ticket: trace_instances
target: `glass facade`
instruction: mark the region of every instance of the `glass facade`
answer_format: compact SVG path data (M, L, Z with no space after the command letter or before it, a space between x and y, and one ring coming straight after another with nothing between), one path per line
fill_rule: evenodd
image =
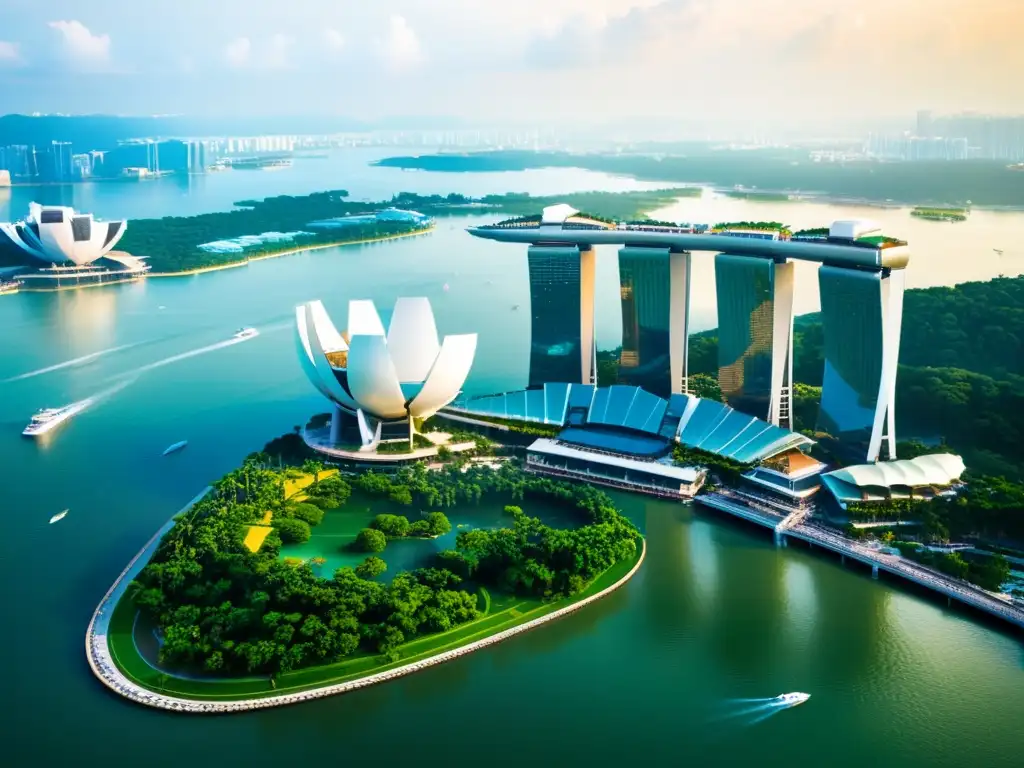
M536 387L548 382L581 382L583 376L581 356L581 264L579 248L531 246L528 250L528 261L531 299L531 343L529 377L529 387Z
M668 249L626 247L619 250L619 274L623 335L617 382L642 387L649 392L666 398L671 394L670 323L671 287L670 254Z
M724 398L729 405L746 413L764 418L768 415L771 396L773 328L773 262L765 259L719 253L715 261L719 327L719 384Z
M822 396L817 429L837 438L849 448L867 446L870 438L878 400L883 365L883 315L882 274L824 266L818 270L825 357Z

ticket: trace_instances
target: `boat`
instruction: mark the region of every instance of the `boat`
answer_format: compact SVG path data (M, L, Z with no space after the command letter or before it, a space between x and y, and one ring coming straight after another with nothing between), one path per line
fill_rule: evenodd
M518 310L520 306L519 304L516 304L512 306L512 310L515 311L517 311Z
M18 293L20 288L23 284L22 281L14 280L12 281L0 281L0 295Z
M41 409L34 415L22 434L26 436L37 436L45 434L87 408L93 403L93 399L89 398L72 404L58 408Z
M810 694L799 692L791 692L782 694L776 697L772 702L787 706L795 706L804 703L810 698Z
M241 340L242 339L248 339L257 336L259 333L257 329L250 327L242 327L234 334L233 338Z
M1001 256L1004 253L1003 250L995 248L993 248L993 250L996 254Z
M49 520L49 524L53 524L63 519L68 513L70 509L64 509L63 511L57 514L52 516Z
M188 441L186 440L182 440L171 445L164 450L162 454L164 457L170 454L181 450L187 445Z

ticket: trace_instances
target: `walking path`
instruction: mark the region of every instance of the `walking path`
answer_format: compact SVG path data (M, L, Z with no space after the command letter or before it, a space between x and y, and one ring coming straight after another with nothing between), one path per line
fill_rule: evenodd
M86 654L93 673L113 691L137 703L168 710L196 713L225 713L270 708L348 692L406 675L471 653L575 612L617 590L629 581L642 565L646 554L646 541L641 539L641 555L631 570L614 584L591 596L559 610L491 636L417 662L355 680L297 693L221 702L210 702L163 695L141 687L129 679L118 669L111 656L107 640L110 618L118 601L131 581L148 562L164 534L175 524L172 517L132 560L108 591L94 613L86 633ZM208 487L181 511L186 511L210 491Z

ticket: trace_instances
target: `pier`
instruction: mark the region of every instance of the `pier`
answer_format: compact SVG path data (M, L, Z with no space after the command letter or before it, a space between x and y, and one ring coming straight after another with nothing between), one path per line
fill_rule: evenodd
M695 500L702 504L772 530L777 544L784 545L787 537L829 550L839 555L844 561L848 558L870 567L874 578L881 572L897 576L946 597L950 606L954 600L1005 621L1019 629L1024 629L1024 609L1001 599L969 583L946 575L896 555L887 554L825 529L807 518L807 511L794 512L787 516L767 505L758 504L744 497L726 491L703 494Z

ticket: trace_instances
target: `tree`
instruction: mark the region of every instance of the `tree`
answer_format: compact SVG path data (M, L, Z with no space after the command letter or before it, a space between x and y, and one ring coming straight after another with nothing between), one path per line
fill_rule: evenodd
M355 546L358 550L366 552L383 552L387 544L387 538L381 531L370 528L365 528L360 531L355 540Z
M389 538L401 538L405 536L409 533L410 524L408 519L404 515L378 514L371 523L370 527L379 531Z
M373 579L387 571L387 563L382 559L375 556L371 556L366 558L363 562L356 566L355 571L356 575L363 579L369 580Z
M324 468L324 465L319 461L312 459L308 459L303 462L302 468L304 472L313 476L313 484L319 483L320 475Z
M315 527L321 523L325 512L313 504L305 503L298 503L291 506L289 510L293 517Z
M446 534L451 531L452 527L450 521L444 513L436 511L428 513L426 520L428 527L429 535L434 536L438 536Z
M311 533L309 524L302 520L294 518L285 518L280 520L275 520L275 525L282 542L287 543L303 543L309 540Z

